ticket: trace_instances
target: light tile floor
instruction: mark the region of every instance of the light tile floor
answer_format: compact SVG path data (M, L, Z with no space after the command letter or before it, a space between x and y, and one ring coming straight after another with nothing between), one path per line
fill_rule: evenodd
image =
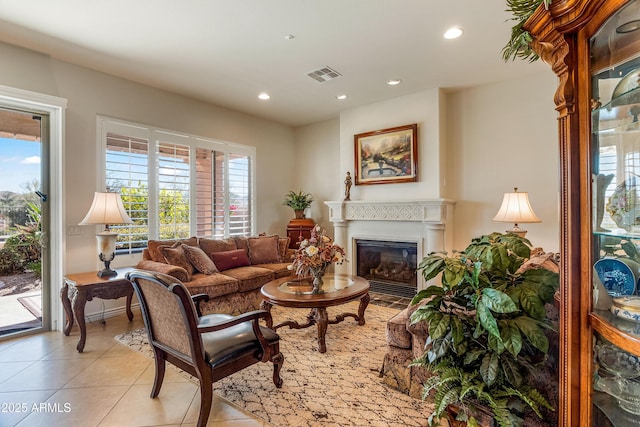
M196 426L199 406L199 392L197 386L171 369L167 370L161 393L155 400L149 397L154 376L154 366L151 359L115 341L114 336L126 331L144 327L139 311L134 313L134 321L128 322L125 314L107 319L105 323L87 323L87 343L82 354L75 351L80 332L75 325L68 337L56 331L0 342L0 426L40 427L71 426L89 427L94 426ZM208 426L248 427L269 426L265 421L255 417L215 394ZM405 308L409 299L371 293L371 303L398 308Z
M75 326L68 337L56 331L0 342L0 426L40 427L69 426L89 427L94 426L196 426L199 406L198 386L168 368L160 395L155 400L149 397L154 376L154 366L151 359L115 341L114 336L125 331L144 327L139 312L134 312L134 321L129 323L125 314L105 320L107 324L95 323L87 324L87 342L83 353L78 353L75 348L79 337L79 331ZM248 427L267 426L268 424L215 395L208 426Z

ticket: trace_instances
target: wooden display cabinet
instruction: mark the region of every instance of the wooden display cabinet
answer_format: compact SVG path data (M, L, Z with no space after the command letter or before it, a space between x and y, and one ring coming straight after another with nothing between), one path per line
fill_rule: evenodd
M561 230L560 357L558 426L617 426L636 425L639 416L621 408L619 399L600 391L601 379L606 376L601 348L605 346L624 352L635 362L640 354L640 324L618 318L606 308L595 309L593 285L600 279L607 293L638 295L639 270L634 262L633 248L640 247L640 80L640 0L553 0L547 10L541 5L524 26L533 37L532 47L557 75L559 84L554 99L558 113L561 178ZM620 286L613 280L625 267L610 267L614 262L632 266Z

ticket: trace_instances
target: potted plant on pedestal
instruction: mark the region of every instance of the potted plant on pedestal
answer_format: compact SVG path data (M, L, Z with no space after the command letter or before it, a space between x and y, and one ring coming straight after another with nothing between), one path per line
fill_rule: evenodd
M450 412L458 412L452 418L453 425L491 425L493 419L500 427L521 425L526 411L532 411L542 419L541 408L554 409L540 390L530 384L530 373L544 364L549 347L549 340L544 331L551 327L544 304L551 303L560 280L557 273L544 269L519 270L530 254L529 240L513 234L494 233L476 239L463 251L449 256L445 253L433 253L424 258L419 267L426 281L430 280L441 274L442 286L431 285L417 294L412 303L424 303L411 316L411 322L428 322L429 335L423 357L413 363L427 367L434 375L425 382L423 396L427 397L432 391L436 410L429 418L429 425L438 425L438 420ZM488 423L482 412L491 414Z
M302 240L310 238L311 231L315 225L314 221L305 217L305 210L310 206L313 201L313 196L309 193L299 190L297 193L291 190L285 196L283 204L292 208L295 213L295 218L290 220L287 226L287 234L290 240L289 248L297 249Z
M313 196L309 193L305 192L301 190L297 193L291 190L285 195L285 199L283 204L290 207L294 210L296 219L300 219L305 218L305 210L310 206L313 201Z

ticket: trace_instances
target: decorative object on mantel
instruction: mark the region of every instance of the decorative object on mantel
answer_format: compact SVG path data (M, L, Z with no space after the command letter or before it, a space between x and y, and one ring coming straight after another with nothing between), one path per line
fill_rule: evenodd
M323 282L322 278L325 273L327 268L332 264L341 264L344 262L345 252L342 247L334 243L332 239L326 235L326 231L318 225L312 229L310 238L302 241L294 254L293 261L289 268L294 271L298 277L313 277L313 283L314 291L319 291Z
M111 262L115 257L116 241L118 234L110 230L110 225L117 224L129 224L134 222L128 215L124 207L120 194L116 193L102 192L95 192L92 204L88 212L79 225L105 225L105 230L97 235L99 259L104 263L105 268L97 273L98 277L107 277L116 276L117 272L109 267Z
M285 196L283 204L290 207L294 210L296 219L301 219L305 218L305 210L310 206L313 201L313 196L309 193L305 192L301 190L297 193L292 190L290 190Z
M417 139L417 123L403 126L363 133L354 135L355 185L412 182L417 181L418 148Z
M349 171L347 171L345 181L344 180L345 188L345 196L344 201L350 201L350 191L352 184L352 179Z
M513 193L504 193L503 202L498 212L492 220L496 222L503 222L514 223L514 227L506 232L515 234L521 237L525 237L527 231L519 227L517 223L536 223L541 221L534 212L530 204L527 192L518 192L516 187Z

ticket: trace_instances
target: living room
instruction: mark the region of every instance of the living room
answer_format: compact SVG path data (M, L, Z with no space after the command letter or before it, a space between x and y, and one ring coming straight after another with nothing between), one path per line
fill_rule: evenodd
M172 91L155 88L153 82L142 84L110 74L108 67L98 71L12 43L6 32L0 44L0 86L66 99L60 188L54 190L64 199L58 201L62 215L59 219L61 256L60 277L52 278L50 296L53 330L63 329L63 311L58 296L64 275L99 269L94 227L79 226L79 233L68 233L69 227L77 227L87 212L94 192L100 190L102 165L97 138L98 117L108 117L210 139L255 147L256 233L284 234L293 212L281 204L287 191L300 189L313 193L314 201L306 215L335 235L326 201L341 201L344 196L345 172L354 170L354 134L414 123L418 125L418 181L385 185L354 185L351 189L351 201L412 201L444 198L454 200L451 249L463 249L474 236L504 230L510 225L492 222L504 194L515 187L528 192L533 208L542 222L527 226L532 244L551 252L559 251L559 230L557 121L552 100L558 81L542 61L527 65L526 71L507 79L458 88L432 88L342 110L338 115L295 126L226 108ZM124 314L124 300L96 300L87 302L86 314L93 321ZM141 254L130 255L118 255L112 264L116 267L135 266ZM514 67L497 59L495 67ZM466 64L467 72L473 74L474 64ZM492 7L504 9L502 2L496 2Z

